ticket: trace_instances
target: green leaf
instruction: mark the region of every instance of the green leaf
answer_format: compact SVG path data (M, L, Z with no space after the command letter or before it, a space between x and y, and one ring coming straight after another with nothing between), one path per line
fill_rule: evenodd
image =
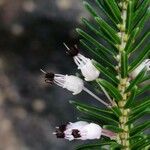
M82 112L90 116L94 116L93 117L103 121L104 123L109 122L112 124L117 125L118 127L118 122L116 121L112 118L107 117L102 114L92 111L88 109L83 108L79 106L77 106L77 109Z
M145 14L142 18L134 27L135 29L135 27L139 27L140 29L139 34L141 32L144 27L146 20L147 22L150 18L150 8L148 8L147 12Z
M121 54L121 77L124 78L127 76L128 72L128 58L126 52L123 51Z
M134 11L136 9L139 3L139 0L132 0L134 7Z
M94 148L96 148L100 149L102 145L103 146L108 145L115 144L119 147L121 146L115 142L108 141L110 142L100 142L96 144L88 144L79 146L76 150L90 150Z
M98 79L96 80L98 84L102 85L108 92L109 90L110 95L114 98L115 98L115 99L117 102L123 99L122 98L122 97L120 93L117 88L112 85L112 84L105 80L101 79Z
M94 64L99 71L100 71L111 80L114 84L118 84L119 82L119 81L111 72L107 71L105 67L104 67L100 64L94 61L93 62Z
M111 125L104 125L103 128L106 129L107 129L116 133L123 132L124 130L118 127Z
M112 56L114 56L113 52L110 50L109 50L106 48L91 36L82 30L77 28L76 30L78 33L80 35L84 38L89 42L97 47L99 50L104 52Z
M131 34L128 40L126 45L125 50L128 54L132 51L132 45L134 42L139 32L139 28L135 28L131 33Z
M141 150L142 147L143 148L145 146L149 145L150 141L150 138L145 138L147 139L142 139L137 142L136 141L133 145L132 143L131 149L133 150ZM140 148L140 149L139 149L139 148Z
M115 115L118 116L118 117L122 115L120 108L116 107L118 106L113 106L112 108L111 106L111 110L115 113L113 114L117 114Z
M126 92L129 92L133 87L137 85L137 82L138 84L140 80L141 81L145 75L147 71L147 70L145 67L136 77L136 78L132 80L130 84L126 90Z
M116 117L111 111L107 110L100 109L96 107L92 107L87 105L86 104L74 101L69 101L69 102L77 107L79 106L80 107L84 109L86 109L90 111L94 111L92 112L103 114L105 116L112 118L117 121L119 120L116 118Z
M126 25L127 32L128 34L131 28L132 22L132 18L134 6L133 1L129 1L128 6L127 12L127 16Z
M102 10L105 14L114 24L115 25L117 25L119 23L115 18L111 12L112 11L108 11L111 10L104 4L102 0L96 0L97 5L99 6L100 10Z
M140 21L145 14L149 6L150 2L150 0L144 0L140 6L136 11L133 18L133 23L132 21L133 25L133 26Z
M107 8L107 10L108 8L110 12L118 23L121 23L122 19L121 18L121 13L115 1L113 0L105 0L103 1Z
M134 87L131 91L131 94L128 100L127 101L126 106L125 104L125 108L129 108L133 106L134 105L132 105L136 95L137 88Z
M150 140L144 140L146 141L142 144L144 145L141 145L141 146L136 149L138 150L142 150L140 149L145 150L149 150L150 148Z
M99 17L95 17L96 22L97 22L102 29L107 33L116 44L120 44L121 43L120 39L117 34L117 30L116 32L115 29L113 29L109 24L108 26L108 22L107 24L103 19Z
M98 15L94 9L88 2L84 1L83 3L85 7L91 15L95 17L98 16Z
M137 93L137 96L143 94L145 92L149 91L150 89L150 85L145 85L144 87L139 89Z
M115 53L118 52L117 48L115 47L115 43L106 36L103 32L99 30L99 28L92 25L87 19L83 18L82 17L82 22L93 32L97 35L101 37L107 41L112 47L113 45L113 50Z
M132 108L132 110L131 115L135 116L137 114L141 112L147 108L150 107L150 97L147 97L142 99L140 104L138 104ZM136 101L136 103L137 103L137 102Z
M82 115L79 117L77 117L78 122L79 121L83 120L81 121L94 122L98 124L102 124L102 121L92 116L86 115Z
M116 70L115 70L113 65L98 53L100 52L96 50L98 49L94 49L94 47L91 47L86 41L82 39L81 41L80 39L80 42L87 50L91 52L91 54L93 54L95 58L96 56L95 60L102 62L105 66L106 67L110 68L110 70L114 73L116 73Z
M135 61L132 62L129 68L129 72L133 71L137 66L141 64L150 52L150 44L148 44L142 51L135 60Z
M127 125L128 125L134 122L135 121L136 121L140 118L146 114L149 114L150 112L150 108L146 108L146 109L139 113L133 116L130 116L128 123L127 121Z
M138 140L145 139L147 136L142 132L140 133L132 136L131 135L129 139L131 143L134 143L138 141Z
M146 81L148 82L150 79L150 75L147 75L143 77L143 78L139 83L139 84Z
M150 121L147 121L145 122L140 125L135 126L135 127L130 130L130 136L132 136L140 133L149 128L150 128Z
M143 35L144 36L140 38L140 42L139 40L137 44L136 42L136 45L133 49L132 47L132 51L129 52L133 52L136 51L140 46L141 48L141 44L142 46L147 38L148 39L150 35L150 31L148 32L147 32Z
M81 44L87 48L88 48L89 51L94 52L92 53L97 55L95 56L101 58L105 59L105 61L101 63L103 64L103 63L107 61L108 62L107 65L108 63L111 64L110 60L111 55L109 58L107 54L109 54L107 52L103 51L99 48L98 48L93 44L85 39L86 40L82 39L83 40L79 40L83 42ZM115 60L115 58L111 58L114 62ZM117 71L112 72L114 73ZM98 61L100 60L99 58ZM112 67L114 68L113 65Z

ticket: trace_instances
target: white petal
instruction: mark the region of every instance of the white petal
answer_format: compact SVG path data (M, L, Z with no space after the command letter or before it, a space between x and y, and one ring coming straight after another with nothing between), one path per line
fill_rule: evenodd
M84 83L83 83L82 79L79 78L75 76L71 75L70 76L66 75L65 78L65 82L63 86L63 88L65 88L72 92L73 92L74 95L78 94L82 91L84 87Z
M74 57L74 60L76 64L81 71L83 76L84 76L86 81L92 81L98 78L100 73L92 63L92 61L88 58L87 58L80 54L78 54L78 55Z
M98 125L94 123L91 123L85 126L84 127L80 132L80 133L82 137L80 138L81 140L92 139L99 139L101 136L102 128Z
M74 123L69 123L66 128L69 129L76 129L80 130L82 128L86 125L90 123L83 121L79 121Z
M100 73L95 67L92 63L93 62L89 59L85 65L80 68L83 76L84 76L86 81L92 81L98 78Z
M71 135L67 136L65 136L65 140L66 139L70 141L74 140L74 137Z

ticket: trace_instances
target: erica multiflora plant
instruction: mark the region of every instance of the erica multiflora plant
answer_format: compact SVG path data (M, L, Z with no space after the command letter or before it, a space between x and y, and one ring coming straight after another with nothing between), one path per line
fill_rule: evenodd
M83 23L87 26L87 30L77 29L77 31L82 38L80 41L84 48L88 50L94 58L92 59L88 58L82 54L81 50L75 46L68 46L64 44L67 52L72 58L83 76L85 81L78 77L73 75L66 75L44 72L46 71L41 70L45 75L45 81L50 84L55 84L70 91L75 95L84 91L104 105L106 108L101 108L85 104L80 101L71 101L71 103L75 105L77 109L83 113L81 120L74 123L69 123L56 127L56 131L54 133L58 138L62 138L70 140L98 140L94 143L77 147L78 150L101 149L109 149L114 150L118 149L125 150L145 150L150 148L150 136L144 131L150 128L150 121L146 120L142 121L137 121L150 112L150 96L148 92L150 88L150 86L148 82L150 78L149 74L150 68L150 60L148 56L150 52L150 44L149 42L150 34L149 30L144 33L144 25L150 16L150 0L96 0L91 2L91 4L84 2L85 7L94 19L92 21L82 18ZM84 82L87 82L97 84L97 89L103 92L108 99L104 100L92 92L85 86ZM95 2L96 9L92 6Z

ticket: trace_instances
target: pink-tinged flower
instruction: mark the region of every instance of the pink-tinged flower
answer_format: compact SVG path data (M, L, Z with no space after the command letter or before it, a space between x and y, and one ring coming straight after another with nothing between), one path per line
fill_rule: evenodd
M112 139L114 139L116 136L116 134L111 131L104 129L101 128L98 124L85 122L86 121L77 121L79 122L72 123L68 123L64 125L62 125L58 127L56 127L56 131L52 134L55 134L57 138L62 138L66 139L70 141L77 139L82 140L87 140L100 139L101 135L106 136Z
M77 46L74 46L70 48L65 44L64 44L67 49L67 53L72 57L73 57L74 61L78 67L79 70L81 70L81 72L84 77L86 81L92 81L98 78L100 73L92 63L92 60L88 58L87 58L81 54L80 54L78 49Z
M77 77L73 75L68 75L56 74L49 72L51 73L46 72L41 69L41 70L45 75L45 82L49 83L51 85L54 83L59 86L68 90L72 92L73 95L79 94L82 90L86 92L96 99L97 100L106 106L109 107L110 105L105 102L84 86L84 84L83 80L78 77Z
M145 59L138 67L131 72L130 76L133 78L135 78L142 70L142 69L146 68L149 72L150 70L150 59Z

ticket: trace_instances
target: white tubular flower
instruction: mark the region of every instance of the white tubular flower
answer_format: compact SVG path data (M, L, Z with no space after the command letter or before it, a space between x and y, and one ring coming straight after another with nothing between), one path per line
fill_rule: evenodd
M87 58L80 54L76 55L78 56L74 56L74 58L73 58L75 63L77 64L79 70L80 69L82 73L82 75L86 78L83 78L87 81L92 81L98 78L100 73L95 67L92 63L92 60L88 59L90 58Z
M82 90L86 92L96 99L97 100L103 104L108 107L110 106L109 104L105 102L89 90L85 87L84 88L84 84L83 80L78 77L72 75L68 75L56 74L49 72L51 73L46 72L41 69L41 70L45 75L45 82L46 82L52 85L54 83L59 86L68 90L72 92L73 95L79 94Z
M76 140L89 140L100 139L101 135L107 136L108 137L112 139L113 138L117 135L116 134L108 130L102 129L98 124L85 122L86 121L77 121L79 122L64 124L66 125L62 125L58 127L56 127L56 132L52 133L55 134L57 138L62 138L66 139L70 141L78 139Z
M130 76L133 78L134 78L141 72L144 67L149 71L150 71L150 59L145 59L138 67L131 72Z
M75 95L78 94L83 90L84 86L83 80L75 76L71 75L64 75L60 74L48 73L42 70L41 70L45 75L45 80L46 82L51 84L55 83L57 85L70 91L74 93L71 94Z
M67 53L71 56L73 57L74 61L78 67L79 70L81 70L81 72L84 77L86 81L92 81L98 78L100 73L92 63L92 60L88 58L87 58L80 54L78 48L75 46L70 48L65 44L64 44L67 49Z

